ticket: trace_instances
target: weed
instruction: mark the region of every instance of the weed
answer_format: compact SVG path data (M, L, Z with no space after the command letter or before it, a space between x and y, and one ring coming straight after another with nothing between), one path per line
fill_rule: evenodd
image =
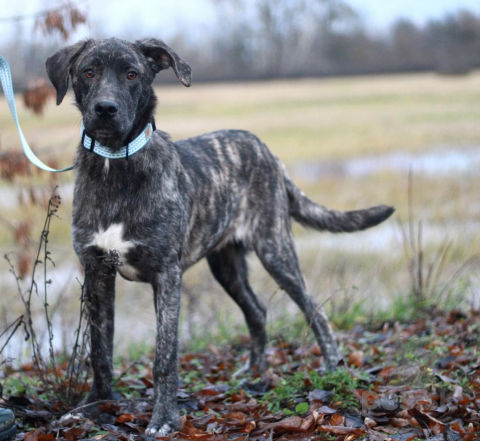
M60 196L56 194L56 187L48 203L47 212L36 255L31 272L31 280L27 289L24 293L21 284L22 277L17 272L8 255L5 258L15 279L18 293L25 310L24 317L17 319L16 331L22 323L26 335L26 339L30 341L30 348L32 352L33 368L36 372L45 392L45 396L58 398L67 403L76 403L85 391L88 371L86 367L87 342L88 332L86 304L83 295L83 285L80 306L80 313L75 334L75 341L70 356L65 360L60 360L56 355L53 343L54 337L51 312L48 298L49 288L52 282L48 277L47 265L55 266L48 248L51 222L57 214L61 201ZM42 353L43 339L38 337L33 324L32 303L35 298L40 298L40 289L35 278L43 265L43 296L42 301L46 327L47 346L49 355L47 361Z
M358 407L359 403L352 390L357 389L369 379L366 373L352 369L340 368L338 370L321 374L316 371L311 371L308 373L298 371L290 377L286 377L277 384L273 390L264 395L263 400L268 403L268 409L273 412L277 412L283 409L284 413L286 408L286 414L304 413L305 409L305 405L303 401L293 407L296 397L300 397L305 398L306 393L316 389L329 391L333 392L332 401L342 408L351 408Z
M3 395L7 396L33 395L35 392L35 388L41 385L40 380L25 376L21 378L13 377L7 378L3 386Z
M144 341L140 341L138 342L130 342L128 345L126 350L127 356L123 357L127 360L136 360L144 356L147 356L152 350L152 346ZM122 357L118 357L117 362L121 362Z
M330 320L338 329L350 329L357 324L361 323L366 321L367 313L364 300L360 300L356 301L352 300L350 303L346 303L340 308L332 307L332 312L333 313L329 314ZM335 303L333 301L332 305Z
M399 227L402 235L402 239L405 257L407 264L410 281L410 295L414 298L416 309L424 311L428 309L428 303L432 300L438 301L444 294L450 290L453 284L460 276L465 269L476 260L476 257L471 258L464 262L450 278L442 283L442 279L452 248L452 241L446 237L440 244L438 248L434 251L433 256L428 263L426 256L423 239L423 224L421 220L415 225L413 217L413 178L410 170L408 182L408 219L407 226L399 220Z

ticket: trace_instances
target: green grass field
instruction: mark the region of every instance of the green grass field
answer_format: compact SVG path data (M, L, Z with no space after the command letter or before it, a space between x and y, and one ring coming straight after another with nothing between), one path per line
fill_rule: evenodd
M345 321L359 301L371 309L380 309L399 304L391 300L408 296L408 273L396 220L407 218L407 195L408 171L388 168L358 175L335 171L334 166L367 157L384 156L389 166L396 159L387 155L409 152L420 157L428 152L440 164L447 149L460 154L477 154L480 148L480 72L468 76L448 77L431 74L401 75L224 84L195 84L190 88L167 86L158 88L157 127L171 134L174 140L224 128L246 129L254 132L286 163L296 181L312 199L327 206L340 209L353 209L380 203L392 204L397 208L396 219L370 232L338 236L308 232L295 227L302 264L312 295ZM480 181L474 170L464 172L448 171L439 173L414 173L413 218L424 222L425 260L431 259L442 240L447 237L454 242L443 277L450 278L466 260L477 252L480 241ZM186 274L185 283L190 294L185 297L184 314L195 312L183 325L184 337L201 342L218 331L225 334L242 328L243 319L228 298L222 294L211 279L204 265L200 264ZM71 165L79 138L80 116L68 96L60 107L49 105L43 117L36 117L25 111L19 98L20 119L27 139L44 160L55 158L59 166ZM134 300L144 321L136 334L141 341L153 338L151 295L141 293L146 288L121 281L119 285L119 317L130 315L129 306ZM291 301L280 293L252 258L252 280L259 294L272 310L270 316L272 327L287 313L297 311ZM70 241L70 201L67 197L52 231L52 248L66 268L76 266ZM5 101L0 101L1 146L3 150L19 149L19 141ZM478 302L478 267L469 268L461 277L465 302ZM23 207L3 202L1 215L15 222L26 215ZM331 173L306 176L302 168L306 164L333 164ZM1 251L5 252L15 249L9 230L0 226ZM60 193L66 195L74 174L68 173L59 177ZM1 264L2 277L1 282L5 292L11 292L5 266ZM39 229L43 215L39 208L29 211ZM17 191L11 184L2 183L3 195ZM205 333L205 323L215 323ZM42 178L35 178L40 186L44 185Z

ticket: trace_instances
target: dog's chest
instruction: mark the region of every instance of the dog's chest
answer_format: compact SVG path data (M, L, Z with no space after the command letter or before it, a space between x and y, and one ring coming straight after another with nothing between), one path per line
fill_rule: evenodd
M136 268L129 263L127 256L130 250L131 250L141 245L125 238L124 233L124 225L121 223L113 223L105 229L101 228L97 231L93 233L93 239L85 246L93 246L99 248L114 259L118 259L118 263L117 270L122 276L130 280L138 280L138 272Z
M138 237L134 239L128 232L132 221L129 216L123 213L133 213L133 207L128 207L131 209L120 208L111 195L103 195L98 191L91 191L88 198L78 198L74 203L73 235L74 245L78 253L82 255L88 255L90 251L96 249L113 264L117 267L118 272L125 278L135 281L139 280L139 271L129 262L129 255L142 245Z

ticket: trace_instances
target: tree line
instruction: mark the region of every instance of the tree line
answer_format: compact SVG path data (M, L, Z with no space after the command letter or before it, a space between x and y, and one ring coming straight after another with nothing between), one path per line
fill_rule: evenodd
M426 71L436 71L443 74L464 74L480 66L480 15L468 10L461 10L418 24L406 19L399 19L382 32L369 28L360 11L354 10L345 0L214 0L218 16L216 25L205 29L188 32L183 29L166 42L192 64L195 81L229 81L384 73ZM16 88L28 87L27 71L32 76L44 76L44 60L64 43L51 38L38 39L33 37L26 45L22 39L0 48L2 53L11 61ZM174 75L162 75L162 81L174 81ZM139 36L117 35L121 38L134 39Z

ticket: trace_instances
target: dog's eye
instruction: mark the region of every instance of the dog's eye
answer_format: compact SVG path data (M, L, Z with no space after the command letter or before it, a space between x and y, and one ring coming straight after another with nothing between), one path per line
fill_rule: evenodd
M137 73L133 71L129 71L131 72L128 72L127 77L129 80L133 80L137 77Z
M91 69L86 69L84 72L85 76L90 79L94 77L94 75L95 75L93 70Z

